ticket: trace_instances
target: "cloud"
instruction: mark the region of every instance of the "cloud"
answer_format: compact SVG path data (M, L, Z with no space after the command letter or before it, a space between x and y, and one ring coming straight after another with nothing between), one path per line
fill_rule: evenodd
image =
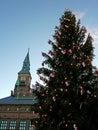
M76 19L79 20L77 19L81 19L85 16L85 12L75 12Z
M93 38L98 40L98 28L92 30L92 34Z
M86 27L88 34L89 32L92 37L94 41L93 42L94 44L98 44L98 27L93 26L95 27L90 27L87 25ZM80 12L74 12L75 15L77 20L81 19L80 20L86 15L86 12L78 11Z
M92 37L94 41L94 45L96 42L98 45L98 27L94 28L96 27L92 28L88 28L88 30Z

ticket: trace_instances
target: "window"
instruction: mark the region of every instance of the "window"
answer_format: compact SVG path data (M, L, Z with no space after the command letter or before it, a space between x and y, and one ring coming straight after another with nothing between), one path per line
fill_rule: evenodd
M29 108L26 108L26 111L29 111Z
M34 130L34 125L32 121L30 121L29 128L29 130Z
M19 111L19 108L17 108L17 111Z
M7 121L3 120L0 125L0 130L6 130L7 125Z
M16 121L11 121L10 124L10 130L15 130L16 125Z
M19 130L26 130L26 121L20 121L20 125Z
M21 81L20 84L20 86L25 86L25 81Z
M8 112L10 109L11 108L7 108Z

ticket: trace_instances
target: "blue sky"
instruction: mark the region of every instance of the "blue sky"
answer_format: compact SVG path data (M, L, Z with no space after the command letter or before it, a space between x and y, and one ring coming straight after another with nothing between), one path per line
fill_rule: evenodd
M10 91L14 89L14 86L17 79L17 73L21 70L23 62L28 50L29 47L30 49L30 62L31 66L32 84L34 84L38 79L38 77L36 73L36 70L41 67L41 62L42 64L43 58L40 52L47 52L51 48L48 44L48 39L52 40L52 35L54 34L54 30L55 26L59 25L59 18L63 15L65 7L66 8L70 8L71 11L76 14L77 18L80 18L81 22L81 26L86 26L87 30L92 36L94 40L93 44L95 48L94 52L95 56L93 63L97 68L98 66L98 13L98 0L81 0L83 1L77 0L0 0L0 75L1 73L0 80L0 98L2 98L10 95Z

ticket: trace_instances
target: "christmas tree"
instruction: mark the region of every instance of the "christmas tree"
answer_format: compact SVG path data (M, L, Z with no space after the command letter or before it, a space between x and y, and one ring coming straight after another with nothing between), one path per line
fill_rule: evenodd
M60 19L60 25L55 27L55 32L53 36L54 40L53 41L49 40L48 42L51 46L51 50L49 50L48 54L47 54L43 52L42 55L45 59L42 64L42 67L37 70L37 72L42 83L36 82L36 89L34 92L37 102L34 106L33 108L33 112L39 115L39 117L33 120L37 130L98 130L98 101L97 94L98 74L95 67L92 64L92 62L94 57L93 53L94 49L92 44L93 40L89 33L88 35L86 29L84 26L80 27L80 20L77 20L75 16L71 11L67 10L66 10Z

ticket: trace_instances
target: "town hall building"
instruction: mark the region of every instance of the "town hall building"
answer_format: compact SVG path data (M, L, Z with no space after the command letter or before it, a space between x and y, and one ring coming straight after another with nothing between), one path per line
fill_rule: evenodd
M32 121L32 119L36 118L38 115L33 112L32 113L32 109L33 105L37 102L34 100L33 91L32 93L33 89L29 86L31 86L31 80L32 78L30 72L30 64L29 55L29 51L28 51L26 56L23 62L23 64L22 68L18 73L18 77L13 91L11 91L11 95L7 97L0 99L0 130L34 130L34 125Z

